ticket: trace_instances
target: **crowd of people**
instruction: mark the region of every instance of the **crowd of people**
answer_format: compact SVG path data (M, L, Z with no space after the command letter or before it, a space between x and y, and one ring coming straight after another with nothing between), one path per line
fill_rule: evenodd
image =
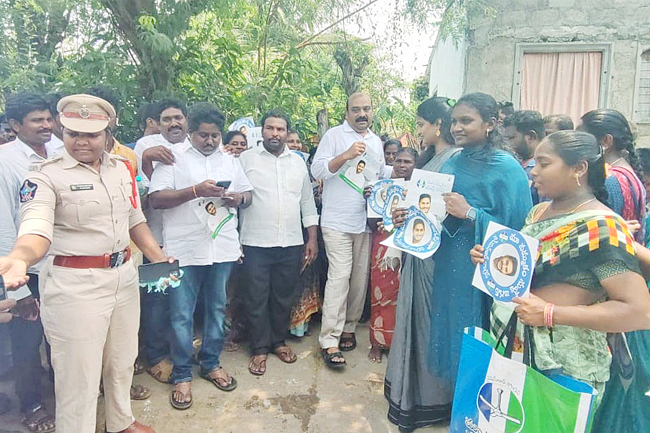
M650 330L650 259L646 185L650 185L650 151L635 148L631 125L619 111L601 108L584 114L576 128L568 116L515 109L483 93L470 93L456 100L435 96L420 104L415 115L421 149L412 149L396 139L383 139L373 132L373 102L365 92L349 95L343 123L328 130L310 153L284 112L272 109L261 118L262 144L250 148L244 131L226 131L224 114L207 101L187 106L174 98L156 101L142 108L142 137L130 146L118 142L114 135L121 104L107 88L92 88L81 94L52 97L23 93L8 96L0 130L0 270L12 299L0 300L0 317L10 337L17 393L26 426L34 432L87 433L96 430L97 393L104 393L107 432L154 432L134 419L129 399L146 399L152 391L132 384L133 375L145 370L158 381L170 384L170 405L180 411L192 406L193 363L200 376L224 392L234 391L238 381L220 365L223 350L250 349L249 373L264 376L269 354L291 364L299 358L286 341L289 335L299 338L310 333L311 317L320 312L319 343L324 364L334 370L346 368L345 352L357 349L357 326L369 306L370 362L387 361L384 389L389 420L405 432L450 419L464 327L477 326L498 335L514 315L518 318L517 341L530 340L537 370L547 375L558 370L598 390L595 432L650 432ZM409 180L415 169L454 175L453 191L444 195L445 210L439 250L427 260L384 246L389 232L380 219L368 218L366 198L340 175L348 166L352 176L373 169L372 178ZM530 297L516 300L514 311L471 286L475 266L484 261L482 243L489 222L496 222L538 239L541 245ZM43 341L53 373L56 414L44 406L40 351ZM138 264L174 264L177 259L180 270L155 281L138 281ZM408 210L397 206L391 214L395 229L404 224ZM378 154L381 165L350 161L367 154ZM424 196L419 207L429 209L432 198ZM609 350L622 342L629 350Z

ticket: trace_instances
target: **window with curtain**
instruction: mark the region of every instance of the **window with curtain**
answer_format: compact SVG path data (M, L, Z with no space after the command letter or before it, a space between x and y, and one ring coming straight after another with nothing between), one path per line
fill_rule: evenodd
M641 55L639 69L639 78L636 97L636 105L635 120L650 122L650 50L647 50Z
M520 109L538 110L544 116L552 114L565 114L571 117L576 124L582 115L591 110L598 108L603 54L600 50L591 52L569 52L523 53L520 100Z

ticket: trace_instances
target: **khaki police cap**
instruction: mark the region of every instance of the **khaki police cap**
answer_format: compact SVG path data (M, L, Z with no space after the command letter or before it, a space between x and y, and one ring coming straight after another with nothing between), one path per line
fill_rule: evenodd
M83 94L77 94L65 97L60 100L57 105L57 110L60 116L60 121L63 126L73 131L87 133L94 133L99 132L107 128L110 119L116 117L116 112L113 106L103 99L91 95Z

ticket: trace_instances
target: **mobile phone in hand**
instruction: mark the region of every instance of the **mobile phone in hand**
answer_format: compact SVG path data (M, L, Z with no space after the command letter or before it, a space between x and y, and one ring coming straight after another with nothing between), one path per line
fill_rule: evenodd
M219 181L215 184L219 187L221 187L227 190L231 184L231 182L230 180L226 180L224 181Z
M167 261L163 262L146 264L139 266L139 280L140 284L156 283L161 277L168 277L172 275L176 277L180 276L179 265L179 261L177 260L171 263Z

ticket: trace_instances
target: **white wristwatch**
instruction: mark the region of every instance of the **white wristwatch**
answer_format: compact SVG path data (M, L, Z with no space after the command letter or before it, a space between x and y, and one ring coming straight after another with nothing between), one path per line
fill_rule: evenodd
M465 216L465 219L468 219L473 222L475 221L477 216L477 212L476 208L472 207L470 207Z

